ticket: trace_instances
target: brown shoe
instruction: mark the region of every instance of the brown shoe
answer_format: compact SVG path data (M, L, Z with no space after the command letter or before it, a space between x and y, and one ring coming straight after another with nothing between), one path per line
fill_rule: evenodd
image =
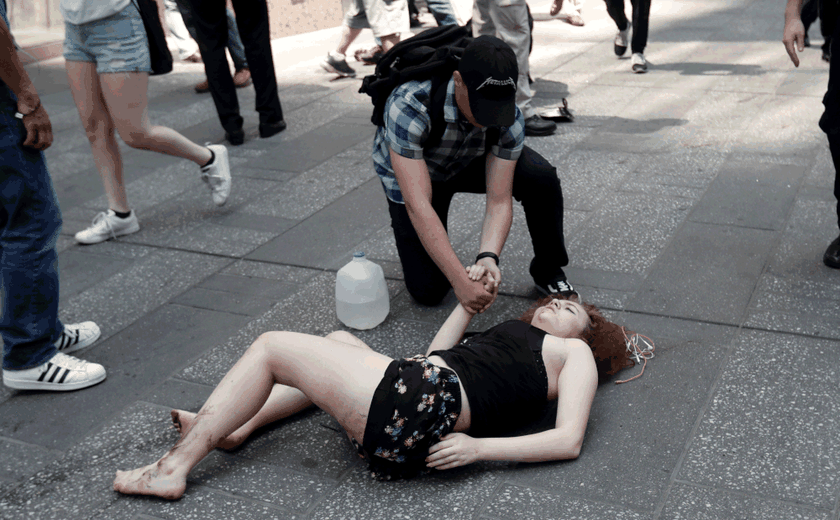
M249 69L241 69L234 74L233 79L236 88L241 88L246 87L252 84L251 75Z
M194 63L200 63L203 61L199 52L197 52L192 55L184 59L183 61Z
M210 91L209 82L209 81L205 79L204 81L196 85L194 88L197 93L206 93Z

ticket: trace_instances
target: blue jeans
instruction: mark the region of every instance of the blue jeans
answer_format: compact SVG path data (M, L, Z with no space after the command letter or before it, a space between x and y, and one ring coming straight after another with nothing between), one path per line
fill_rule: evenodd
M458 23L453 9L449 0L426 0L427 7L434 17L439 26L452 25L457 25Z
M53 343L65 329L58 317L59 283L58 258L55 246L61 227L61 216L56 196L47 169L43 153L21 147L26 133L21 121L15 118L16 104L10 91L0 82L0 309L0 336L3 342L3 370L20 370L35 367L42 364L54 356L57 350Z
M228 51L229 51L236 71L249 68L244 47L238 28L234 14L228 7L226 9L228 37L227 44ZM195 20L191 5L187 0L175 0L184 21L184 23L193 39L198 41L198 38L195 26Z

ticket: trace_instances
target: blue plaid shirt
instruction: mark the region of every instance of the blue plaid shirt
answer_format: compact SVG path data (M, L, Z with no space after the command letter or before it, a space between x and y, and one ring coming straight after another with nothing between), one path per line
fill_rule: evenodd
M424 149L423 144L430 133L431 117L429 113L431 102L431 81L409 81L394 89L386 103L384 114L384 125L378 128L375 136L372 155L375 169L380 178L387 197L395 203L405 203L391 164L389 148L401 156L412 159L425 159L432 181L444 181L463 170L471 161L485 154L485 128L475 128L461 115L456 105L454 79L449 80L444 105L444 117L446 128L440 143L435 147ZM517 161L524 145L524 118L517 106L514 125L502 129L498 143L492 147L491 153L499 158Z

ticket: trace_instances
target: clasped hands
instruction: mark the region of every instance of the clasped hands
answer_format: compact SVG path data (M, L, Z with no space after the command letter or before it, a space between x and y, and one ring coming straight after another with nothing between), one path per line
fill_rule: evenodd
M482 258L473 265L465 267L467 276L454 286L456 296L465 310L472 314L484 312L496 299L501 281L501 271L492 258Z

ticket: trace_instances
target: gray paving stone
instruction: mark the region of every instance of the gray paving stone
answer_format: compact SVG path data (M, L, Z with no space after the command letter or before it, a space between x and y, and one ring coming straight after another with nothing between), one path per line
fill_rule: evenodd
M322 410L312 409L256 431L242 446L233 453L238 461L255 461L273 468L283 468L292 482L299 481L301 475L310 479L310 484L323 488L321 492L330 491L338 484L349 469L364 469L367 465L358 455L340 424ZM308 503L294 506L299 509L308 509L314 497L308 496L303 500ZM273 500L273 503L284 504ZM301 497L293 497L295 501Z
M524 487L508 484L504 484L493 499L484 507L479 518L484 519L494 518L514 520L557 518L572 520L598 520L607 518L619 520L642 519L651 518L651 514L643 513L619 506L599 503L579 498L558 496L528 487Z
M102 280L114 275L130 267L135 262L130 259L101 254L96 254L98 251L76 247L59 254L60 292L59 306L63 307L78 294L93 287Z
M225 495L257 501L296 512L303 512L307 510L325 494L333 490L338 483L334 480L319 478L312 475L295 472L280 464L267 464L229 455L216 451L199 464L190 475L187 482L222 491ZM242 513L247 512L247 504L242 504Z
M38 472L41 468L64 455L60 451L47 449L40 446L5 438L0 438L0 475L0 480L7 481L22 480Z
M837 465L840 452L832 439L837 429L838 385L826 385L825 381L839 380L840 371L833 362L837 353L837 342L757 331L743 331L736 341L734 352L723 373L678 477L689 482L793 502L828 510L835 508L838 490L838 476L831 468Z
M267 261L316 268L338 268L346 262L347 255L355 251L355 245L360 243L389 221L385 198L381 192L381 184L378 179L371 179L280 236L258 248L246 257L250 260Z
M708 395L725 359L734 328L715 326L689 321L623 313L611 318L630 329L650 337L656 344L656 357L650 361L642 377L622 385L606 383L599 386L593 405L581 456L575 461L538 464L517 464L515 470L505 474L505 482L538 489L567 498L572 497L616 504L641 512L652 513L658 499L662 497L670 477L691 435L692 428L704 406ZM627 379L640 373L640 366L621 371L612 380ZM668 413L661 413L662 405L668 402ZM673 395L680 395L680 400L669 399Z
M360 142L372 139L375 129L372 125L368 127L360 127L354 124L332 124L328 126L320 126L295 139L279 141L273 149L261 156L250 160L245 166L256 168L273 168L280 166L282 170L293 172L304 172L314 167L340 152Z
M243 260L239 260L224 268L220 273L256 278L261 278L289 283L300 284L307 282L322 271L314 270L304 268Z
M631 197L620 194L609 194L602 199L603 205L583 226L569 243L569 249L575 251L576 265L583 268L634 274L642 274L649 270L687 215L691 205L681 198L669 198L637 194Z
M818 510L799 503L785 502L764 497L752 497L678 482L673 489L660 518L670 520L682 520L701 518L705 520L728 520L734 518L746 520L772 520L780 518L795 520L828 520L831 516L831 512Z
M264 313L274 305L298 290L298 286L261 278L257 279L240 276L222 275L217 274L208 278L170 301L175 303L213 310L254 316Z
M685 223L648 273L646 281L627 306L628 310L642 310L671 316L705 320L721 323L738 324L742 318L754 288L764 268L776 235L769 231L694 223Z
M743 226L752 228L777 230L783 227L792 206L801 181L805 173L806 168L800 166L784 165L777 166L760 163L733 161L726 162L704 196L692 211L690 219L695 222Z
M288 181L269 189L243 209L246 213L265 215L300 221L322 209L332 202L376 176L371 166L371 161L369 157L350 160L346 157L336 156Z
M105 338L117 332L194 284L225 266L229 260L191 253L175 251L159 250L134 263L128 268L102 281L98 284L72 298L60 311L60 318L67 323L90 320L97 321ZM128 286L132 288L130 295L125 291Z
M769 270L772 274L787 277L796 277L821 282L831 282L835 271L823 265L822 260L825 249L837 235L836 202L829 194L823 191L818 194L820 198L807 198L801 195L796 202L788 220L786 228L770 261Z
M213 391L214 387L197 383L185 381L175 378L169 378L153 388L142 397L144 402L172 409L193 410L198 411Z
M0 515L5 519L31 518L64 520L70 518L86 518L105 509L117 501L131 501L136 499L120 498L112 489L115 469L128 469L152 462L177 440L177 432L168 428L169 417L166 410L143 404L134 404L98 432L76 443L65 456L49 464L32 477L0 498Z
M564 209L590 211L600 207L602 199L617 188L631 171L638 165L638 159L628 153L612 153L608 150L591 151L593 150L574 150L565 160L554 164L559 174L564 197Z
M351 519L435 518L456 519L472 517L483 502L490 497L499 481L490 474L473 468L460 471L453 470L445 473L433 474L411 480L380 482L372 479L366 469L357 469L351 472L337 489L324 497L311 513L312 519L329 519L341 517Z
M80 353L82 358L105 365L109 377L102 383L83 392L60 394L44 392L19 392L15 397L0 404L0 434L15 439L40 445L52 449L67 449L85 435L91 433L92 425L100 424L119 410L133 402L145 389L161 383L212 345L222 343L247 322L246 317L197 309L176 305L168 305L143 317L124 330L93 348ZM51 428L44 428L40 416L25 413L32 406L37 406L41 413L49 415Z

